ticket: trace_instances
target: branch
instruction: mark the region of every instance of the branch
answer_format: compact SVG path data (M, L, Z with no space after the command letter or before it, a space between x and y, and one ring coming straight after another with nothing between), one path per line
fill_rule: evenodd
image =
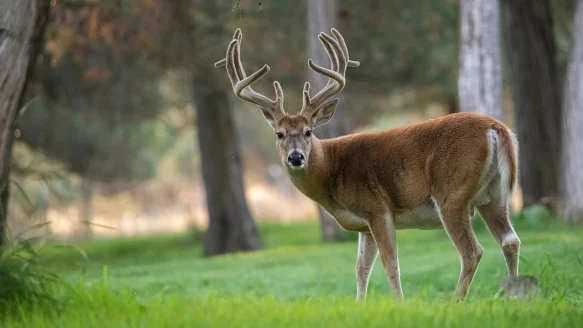
M234 7L233 5L232 11L233 11L238 8L241 9L239 8L240 0L237 0L236 4L235 5Z

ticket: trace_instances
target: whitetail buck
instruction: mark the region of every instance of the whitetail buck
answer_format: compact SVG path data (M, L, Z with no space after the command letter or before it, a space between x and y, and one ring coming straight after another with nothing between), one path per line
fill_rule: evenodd
M320 140L311 133L314 129L328 122L333 116L338 100L326 101L344 89L346 67L358 67L359 63L350 59L344 39L336 29L331 30L334 38L322 32L319 37L331 60L331 69L321 67L308 60L308 67L329 78L327 85L314 96L310 97L310 84L306 83L303 92L303 106L297 115L289 115L283 108L283 93L279 82L274 82L276 99L272 100L254 91L250 86L269 71L267 64L249 76L244 71L240 55L242 35L238 28L228 47L226 58L216 63L217 67L225 65L235 93L239 98L258 105L277 137L277 147L289 178L300 191L326 209L344 229L359 232L358 251L356 266L357 300L364 300L372 267L379 252L392 289L398 298L402 297L396 238L396 229L445 229L461 256L461 271L455 294L457 300L465 299L484 250L475 237L470 221L476 207L502 249L510 276L517 276L520 241L509 220L509 202L517 180L517 148L515 137L503 123L487 116L471 113L451 114L422 123L381 132L352 134L332 139Z

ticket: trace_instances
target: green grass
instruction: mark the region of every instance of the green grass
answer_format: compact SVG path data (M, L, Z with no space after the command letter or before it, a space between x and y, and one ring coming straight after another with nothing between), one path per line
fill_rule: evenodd
M201 247L188 236L165 236L124 240L110 240L87 243L81 246L87 253L89 261L70 249L48 249L47 265L61 274L74 290L64 289L57 292L61 306L11 306L0 312L0 325L7 327L243 327L323 326L338 327L372 326L455 327L459 326L526 327L568 327L582 325L583 311L583 229L539 222L524 222L517 224L516 229L522 241L520 273L535 275L543 288L540 298L532 302L520 301L505 302L492 299L506 270L501 250L488 232L478 220L475 225L479 240L486 250L466 301L459 304L451 302L460 269L459 256L444 231L398 231L401 274L405 301L395 302L380 260L376 264L370 280L368 302L364 304L355 302L355 274L356 240L326 245L320 243L318 226L314 223L283 225L262 225L261 229L266 249L258 252L226 255L210 259L201 258Z

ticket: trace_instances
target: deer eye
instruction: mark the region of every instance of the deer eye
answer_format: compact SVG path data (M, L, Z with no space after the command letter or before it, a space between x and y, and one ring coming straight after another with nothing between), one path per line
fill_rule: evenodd
M276 133L276 134L278 138L279 139L283 139L284 137L283 133L279 132Z
M312 131L311 130L307 130L305 133L305 134L306 137L310 137L312 135Z

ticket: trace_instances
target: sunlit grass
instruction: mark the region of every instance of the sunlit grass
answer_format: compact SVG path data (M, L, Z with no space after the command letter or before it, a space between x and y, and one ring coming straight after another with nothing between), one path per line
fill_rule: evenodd
M194 298L178 294L140 298L127 291L109 291L102 288L88 288L80 291L71 301L71 306L59 311L44 308L12 316L8 322L11 327L237 327L387 327L471 327L476 326L499 327L577 327L583 315L583 310L564 301L551 302L540 300L527 304L520 302L508 302L484 300L467 304L456 304L449 302L434 302L411 299L398 303L385 297L374 296L365 304L356 304L352 298L322 295L312 298L293 301L282 301L271 296L243 295L225 297L219 294L211 294L198 298Z
M40 305L32 309L21 307L19 311L11 310L2 322L7 326L40 327L212 327L353 326L378 326L455 327L459 326L518 327L526 326L545 327L577 326L583 319L583 229L551 224L517 223L516 229L522 241L520 273L534 275L539 279L542 291L539 299L533 302L504 302L492 299L506 270L502 253L491 235L478 221L476 225L480 242L486 250L466 301L458 305L451 301L460 269L458 254L444 231L402 231L398 233L402 283L406 301L397 303L392 300L392 293L379 259L371 277L367 305L355 303L355 274L356 242L353 235L351 240L340 244L320 244L317 223L305 223L286 225L269 224L260 226L266 249L258 252L232 254L209 259L201 257L201 245L190 235L165 236L127 240L107 240L81 244L88 256L88 260L71 250L50 251L48 265L63 275L75 292L64 289L58 296L67 304L59 309Z

